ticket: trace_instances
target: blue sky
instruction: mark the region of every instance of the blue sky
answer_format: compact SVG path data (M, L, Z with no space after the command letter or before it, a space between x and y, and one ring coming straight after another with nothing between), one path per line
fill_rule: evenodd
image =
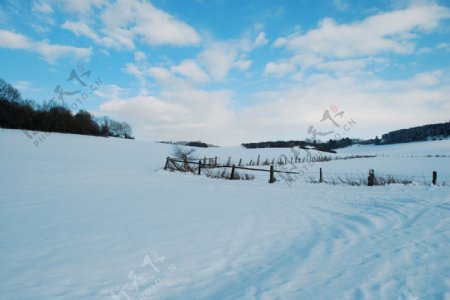
M373 1L319 0L315 1L159 0L148 1L138 0L2 0L0 4L0 77L16 86L24 97L41 102L55 97L55 87L59 85L66 91L85 91L89 96L76 104L73 109L85 109L96 115L105 115L130 123L138 140L200 140L221 145L233 145L252 141L311 138L311 126L319 133L334 132L318 137L323 140L338 137L372 138L390 130L447 121L450 108L450 1L431 1L385 0ZM82 67L92 72L82 78L86 83L101 79L101 88L94 90L67 80L72 70L82 71ZM322 118L326 110L339 113L334 122ZM77 100L75 95L64 99L70 106Z

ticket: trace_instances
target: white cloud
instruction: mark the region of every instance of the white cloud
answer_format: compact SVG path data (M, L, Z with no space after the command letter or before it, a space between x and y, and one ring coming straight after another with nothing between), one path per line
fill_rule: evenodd
M4 48L28 50L28 51L37 53L43 57L47 61L50 63L56 62L55 61L64 57L69 57L81 60L82 59L87 59L91 56L92 48L79 48L71 46L55 44L51 44L46 40L36 42L31 40L25 36L20 34L4 30L0 30L0 47Z
M239 57L240 49L242 45L231 42L225 42L221 43L217 42L210 45L198 55L197 59L200 64L204 67L214 80L219 81L223 81L229 73L231 69L235 68L242 71L247 69L252 65L252 61L245 59L245 54Z
M197 45L200 41L200 37L196 31L187 24L153 6L150 2L135 0L118 0L113 2L109 2L102 0L86 0L80 1L66 0L67 10L82 14L87 21L85 14L91 11L93 7L101 7L102 11L100 17L102 24L90 24L96 27L90 28L85 21L66 21L62 27L73 32L76 36L85 36L103 47L120 49L122 48L135 49L135 39L152 46L169 45L182 46Z
M113 30L103 30L104 35L105 36L101 37L83 21L71 22L73 21L66 21L61 27L72 32L77 36L83 36L88 38L97 44L106 47L110 47L119 49L121 48L134 49L133 33L127 30L118 28Z
M0 29L0 47L4 48L15 49L24 49L31 48L33 43L26 37L20 34Z
M273 76L277 77L285 75L294 72L296 68L294 67L296 66L289 62L268 62L263 73L268 76Z
M141 81L144 80L145 74L138 66L132 63L127 63L124 69L125 74L126 73L134 76Z
M381 65L383 66L389 62L382 58L369 57L367 58L348 59L340 60L331 60L323 62L318 62L314 65L316 69L321 70L329 71L337 73L348 74L355 72L362 72L369 66L374 66Z
M44 40L45 41L36 42L34 45L34 51L38 53L48 62L53 63L57 60L64 58L73 58L78 60L87 59L91 56L92 52L92 48L79 48L71 46L55 44L51 44Z
M415 47L414 39L416 31L429 31L437 27L440 21L444 19L450 18L450 9L442 6L432 5L426 6L416 6L401 10L376 15L367 18L361 22L349 24L338 24L332 19L326 18L321 21L318 28L309 31L304 34L298 33L288 37L283 37L276 40L274 45L278 47L284 46L298 53L311 53L318 56L345 58L372 55L387 52L402 54L407 54L413 52Z
M117 99L109 101L101 105L100 110L106 113L118 113L126 115L129 117L132 116L134 120L144 125L152 125L171 124L177 121L177 119L181 118L188 112L184 107L163 101L151 96L139 96L124 100Z
M316 125L319 129L321 125L320 119L324 110L334 103L346 112L346 117L351 117L357 122L357 126L348 134L352 137L372 137L396 128L402 128L448 120L446 109L450 109L450 87L446 84L448 80L440 70L419 74L402 81L388 81L373 77L364 77L339 76L335 78L325 75L311 76L283 91L267 92L260 94L262 104L247 109L246 118L248 126L255 126L254 130L258 132L258 126L270 126L275 132L294 132L291 128L304 130L296 133L305 136L308 125Z
M115 84L111 84L109 85L104 85L102 86L94 92L95 95L101 98L111 100L117 100L128 95L130 91Z
M102 39L96 34L94 30L93 30L85 23L81 21L75 22L70 21L66 21L62 26L62 28L66 29L73 32L76 36L84 36L92 40L97 43L101 43Z
M93 7L101 7L106 4L107 0L62 0L61 2L61 6L63 9L72 13L85 15L90 13Z
M237 69L243 71L249 69L252 64L252 62L251 60L247 60L243 59L244 60L239 60L234 63L233 66Z
M426 72L420 73L415 75L412 79L412 87L422 86L427 87L436 85L440 83L441 79L444 74L442 70L434 70L436 71Z
M149 2L133 0L120 0L108 5L102 14L101 17L105 25L105 32L107 33L119 30L126 30L138 37L144 42L150 45L174 45L179 46L194 45L200 43L200 37L194 29L185 23L166 13L156 8Z
M136 51L134 57L135 61L138 62L145 62L147 61L147 57L145 53L141 51Z
M34 12L44 14L53 14L54 10L52 8L49 4L49 3L33 1L32 11Z
M52 7L48 2L44 2L43 0L33 1L32 4L32 10L33 14L31 19L30 17L30 26L34 28L37 33L45 33L49 32L51 28L55 25L55 20L53 19L54 11Z
M232 67L237 56L237 52L229 47L225 44L216 43L211 46L202 52L199 56L199 60L203 66L207 69L210 75L216 80L223 80L226 76Z
M172 70L162 67L152 67L145 71L156 81L158 86L164 89L169 90L175 90L188 89L192 85L190 81L177 76L176 76Z
M269 43L268 39L266 37L265 32L260 32L256 38L254 44L255 47L263 46Z
M102 45L106 47L110 47L120 49L118 48L134 49L135 47L134 39L134 35L130 30L119 28L115 28L110 30L108 29L103 29L102 32L104 33L105 37L102 38Z
M207 91L192 87L185 81L175 76L170 70L163 68L151 68L150 73L162 88L162 92L155 96L141 95L129 98L115 95L107 98L107 102L100 107L102 112L129 121L139 138L148 138L156 140L200 140L221 145L236 145L246 141L255 141L281 139L301 139L310 137L307 131L310 124L323 131L336 129L331 123L328 128L321 127L327 125L320 121L324 110L333 104L345 111L345 120L352 119L358 122L349 133L339 132L351 137L371 138L393 129L447 120L450 107L450 90L446 73L440 70L418 74L404 81L387 81L371 76L364 77L343 75L337 76L320 75L306 76L300 81L279 91L263 91L253 96L256 105L232 110L229 106L235 96L229 91Z
M109 101L101 105L100 110L106 114L126 119L134 129L135 135L155 140L201 140L213 143L221 143L239 135L232 131L234 115L227 107L230 100L230 93L226 91L209 92L186 87L173 90L166 90L158 96L141 95L127 99L117 99Z
M176 73L180 74L191 80L195 82L208 82L210 79L208 75L202 70L195 60L189 59L190 60L185 60L180 63L179 65L171 67L171 70Z

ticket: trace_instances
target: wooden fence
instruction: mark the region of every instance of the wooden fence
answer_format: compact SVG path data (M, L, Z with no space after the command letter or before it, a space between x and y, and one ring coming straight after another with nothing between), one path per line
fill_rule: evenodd
M301 174L297 172L291 172L285 171L275 170L273 165L270 165L270 169L248 168L250 167L237 166L234 164L230 165L230 158L227 164L221 165L217 164L217 158L215 158L213 164L207 163L202 162L202 160L197 161L182 160L178 158L167 157L165 165L164 170L173 170L183 172L189 172L196 173L201 176L202 169L225 168L231 168L231 173L229 179L233 180L236 179L236 169L252 171L267 172L269 173L269 183L276 182L274 174L276 173L295 174ZM192 168L191 165L194 165L198 167ZM208 161L205 158L203 161Z
M213 158L206 158L196 161L184 160L176 158L167 157L164 170L171 170L175 171L196 173L197 175L201 175L203 169L226 168L231 168L231 173L228 179L232 180L237 179L236 169L250 171L265 172L269 173L269 183L273 183L276 181L275 177L275 173L290 174L305 176L305 172L295 172L275 170L273 162L270 166L270 169L265 169L246 167L241 166L242 158L239 162L239 165L231 164L231 158L228 158L227 164L218 164L218 160L217 157ZM370 186L376 185L377 180L374 169L370 169L367 181L367 185ZM322 168L319 168L319 178L318 183L322 183L325 182ZM433 170L431 184L436 185L437 183L437 172ZM301 162L302 160L297 160L295 161ZM197 166L192 168L191 165ZM258 158L258 164L259 162L259 156ZM397 183L395 181L391 183Z

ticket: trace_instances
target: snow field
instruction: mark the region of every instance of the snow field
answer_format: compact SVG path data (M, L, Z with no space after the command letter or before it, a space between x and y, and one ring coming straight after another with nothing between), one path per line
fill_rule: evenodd
M269 185L265 177L254 181L234 181L210 179L201 176L163 172L161 168L172 147L163 144L54 134L38 149L19 131L3 130L0 136L1 195L0 208L0 290L3 299L118 299L118 291L122 291L121 299L275 299L450 299L450 264L448 249L450 245L450 195L448 187L416 186L355 187L308 184L299 181L290 187L281 181ZM226 158L232 154L257 158L254 154L238 148L213 148L203 150ZM337 172L342 172L346 162L361 166L361 172L371 164L356 160L323 162L324 169L333 166ZM425 158L435 167L444 166L437 172L445 174L445 158ZM411 171L422 172L417 163L411 162ZM388 168L381 160L376 169ZM423 150L432 152L436 142ZM413 148L410 144L404 153Z

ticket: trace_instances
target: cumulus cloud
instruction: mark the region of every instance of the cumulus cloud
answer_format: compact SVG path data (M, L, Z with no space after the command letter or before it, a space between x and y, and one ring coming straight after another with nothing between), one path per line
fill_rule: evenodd
M450 10L446 7L435 5L420 6L415 6L400 10L384 13L369 17L362 21L349 24L337 24L332 18L326 18L321 21L318 28L309 31L304 34L297 33L291 36L278 38L273 45L279 47L286 47L298 53L310 53L321 56L328 57L346 58L373 55L385 52L389 53L404 54L412 53L415 48L414 40L416 36L414 31L428 31L436 28L441 20L450 18Z
M295 65L290 62L268 62L266 66L264 72L265 75L278 77L281 76L291 73L295 71Z
M147 1L131 0L119 0L111 2L103 0L85 0L81 1L65 0L67 5L66 10L82 14L88 13L95 7L101 8L100 18L101 22L98 24L91 24L92 28L84 21L80 20L76 21L67 21L63 24L62 28L72 31L76 36L84 36L104 47L121 49L119 48L134 49L137 40L148 45L155 46L165 45L184 46L197 45L200 41L200 37L195 29L184 22L165 12L157 8Z
M150 2L134 0L120 0L109 4L102 13L101 18L105 26L107 32L115 31L119 29L128 31L145 43L152 45L172 45L181 46L194 45L200 43L200 37L196 31L187 24L177 19L171 15L153 6Z
M0 30L0 47L4 48L15 49L24 49L31 48L33 43L26 36L16 33L9 31L4 30Z
M223 80L233 66L238 55L237 51L228 45L224 43L215 43L203 51L199 56L199 60L202 65L206 68L211 76L216 80Z
M210 80L209 76L205 73L197 63L195 60L190 59L182 61L179 65L178 65L171 67L171 70L176 73L180 74L191 80L195 82L207 82Z
M91 56L92 48L81 48L70 46L50 43L46 40L40 41L33 41L24 35L4 30L0 30L0 47L4 48L25 50L37 53L49 63L53 63L57 60L65 57L69 57L81 60L83 59L87 59Z
M260 92L257 96L262 104L250 107L245 109L245 122L242 126L251 129L255 135L262 132L261 128L267 128L273 135L264 131L264 138L269 139L277 138L277 133L285 133L285 138L308 137L307 128L312 125L321 130L325 124L320 122L324 110L329 108L333 104L345 111L345 117L354 119L358 124L346 136L369 138L396 128L402 128L447 120L446 109L450 108L448 80L440 70L435 71L422 73L401 81L388 81L373 77L366 78L347 76L332 77L327 75L320 75L312 76L284 90ZM331 125L331 130L336 129Z
M338 120L343 122L353 119L357 123L350 132L335 131L341 135L352 137L372 138L394 128L401 128L446 120L450 104L449 97L450 91L447 73L441 70L420 73L402 81L389 81L376 78L344 75L335 77L321 74L306 77L301 81L283 89L262 91L252 96L256 104L248 107L230 108L234 96L232 92L224 90L210 91L192 87L189 82L175 76L170 69L155 67L150 69L151 75L161 87L161 92L157 95L151 96L143 94L133 97L116 96L104 98L108 100L101 107L102 112L130 121L140 138L183 140L202 140L220 145L237 145L245 141L255 141L279 139L302 139L310 137L306 129L312 125L323 131L334 130L333 124L320 123L323 112L333 104L345 111L345 118Z
M179 89L166 90L158 96L141 95L125 99L116 99L108 101L101 105L100 110L109 115L127 119L135 129L135 133L141 137L156 140L203 140L212 143L222 143L226 140L230 140L234 134L237 138L240 134L232 133L234 114L228 107L231 95L228 91L217 91L211 92L189 87L177 88Z
M205 68L209 75L216 81L223 81L226 77L232 68L242 71L246 70L252 65L252 61L246 58L246 51L248 51L246 44L241 41L237 42L229 41L231 42L214 42L209 45L197 56L197 60L202 67Z

